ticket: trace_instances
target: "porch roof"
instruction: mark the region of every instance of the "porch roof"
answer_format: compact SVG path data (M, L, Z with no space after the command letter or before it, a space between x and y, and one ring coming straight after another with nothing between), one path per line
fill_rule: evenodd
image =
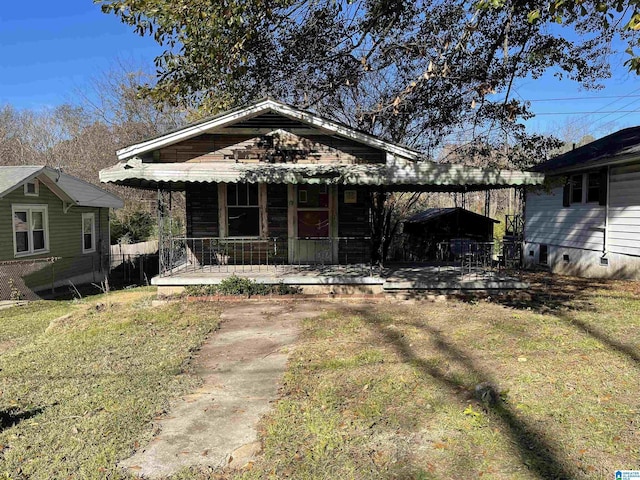
M347 185L390 186L407 189L413 188L449 190L502 188L512 186L539 185L544 181L544 175L539 173L426 162L412 162L392 164L283 164L221 162L209 163L145 163L138 159L133 159L100 171L100 181L141 188L156 188L165 184L180 190L187 183L265 183L288 184L324 184Z

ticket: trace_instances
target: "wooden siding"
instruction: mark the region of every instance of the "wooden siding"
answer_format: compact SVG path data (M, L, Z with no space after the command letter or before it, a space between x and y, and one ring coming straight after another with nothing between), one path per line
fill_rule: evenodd
M352 237L348 240L340 240L338 248L339 260L340 263L366 263L371 259L370 241L362 239L356 240L352 238L364 237L369 237L371 233L370 220L370 200L369 189L366 187L348 187L340 186L338 192L338 236L347 238ZM356 203L344 203L345 190L355 190L357 199Z
M527 193L525 223L525 241L529 242L592 250L602 250L604 239L604 229L605 207L595 204L573 204L569 207L562 207L562 188L557 188L548 193Z
M159 162L179 163L184 162L210 162L235 161L252 163L270 160L276 162L314 163L330 164L335 163L383 163L386 155L381 151L360 143L337 137L318 135L297 135L287 132L279 131L271 137L273 145L265 144L264 139L271 136L259 136L247 134L204 134L158 150L157 158Z
M66 214L63 209L63 202L41 182L38 197L24 196L23 189L19 188L0 200L0 260L26 260L51 257L61 257L53 264L49 264L25 277L25 284L31 288L48 285L54 279L56 281L93 272L100 272L107 268L109 245L109 216L107 208L87 207L71 207ZM48 205L49 252L40 254L15 258L14 249L11 204L32 205ZM95 213L96 231L96 252L82 254L82 213Z
M608 251L623 254L640 256L640 163L622 167L612 167L610 171L609 212Z
M186 211L187 237L215 237L219 236L218 201L217 184L187 184L185 192L186 198Z
M269 184L267 187L267 214L268 236L280 238L284 240L278 242L278 249L275 253L278 263L285 263L288 258L288 224L288 189L287 185L282 184Z

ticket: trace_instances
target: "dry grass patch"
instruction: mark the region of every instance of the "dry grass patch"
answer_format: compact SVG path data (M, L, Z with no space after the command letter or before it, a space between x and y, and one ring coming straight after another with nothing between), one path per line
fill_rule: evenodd
M168 409L170 399L194 389L199 380L189 373L188 363L193 353L218 324L218 314L210 305L172 304L159 308L151 308L152 289L139 289L131 292L113 293L80 302L41 302L4 311L0 319L0 340L10 337L16 344L0 356L0 414L3 420L0 435L0 472L11 478L119 478L129 475L117 468L117 462L150 439L153 433L153 419Z
M634 289L623 283L576 281L560 278L555 285L539 283L523 299L508 295L486 299L464 299L438 303L400 304L346 308L305 324L305 340L291 360L280 400L262 424L263 458L243 472L227 475L248 478L406 478L580 479L611 478L616 468L640 468L640 413L638 377L640 368L640 301ZM488 403L478 400L475 386L489 381L500 400Z

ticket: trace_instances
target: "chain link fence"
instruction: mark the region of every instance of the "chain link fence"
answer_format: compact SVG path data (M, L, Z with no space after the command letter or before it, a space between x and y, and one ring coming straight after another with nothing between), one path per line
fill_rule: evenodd
M158 253L153 254L132 254L92 255L73 257L52 257L32 259L19 259L7 261L0 261L0 301L36 300L44 298L85 295L85 293L97 293L102 289L107 288L104 282L108 282L109 288L121 288L133 285L149 285L152 277L158 274Z
M34 300L40 298L38 294L33 289L34 285L29 285L29 279L40 272L51 269L52 275L49 282L52 287L55 280L55 275L53 266L59 257L49 257L36 259L24 260L0 261L0 301L7 300Z

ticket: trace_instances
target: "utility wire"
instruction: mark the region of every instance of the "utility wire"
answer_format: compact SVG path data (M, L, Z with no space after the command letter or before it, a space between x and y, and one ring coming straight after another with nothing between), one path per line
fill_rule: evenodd
M617 95L603 96L581 97L567 97L549 98L531 99L527 100L520 96L523 100L531 102L543 102L552 101L575 100L596 100L618 98L629 98L640 97L640 95L632 95L626 94L628 95Z

